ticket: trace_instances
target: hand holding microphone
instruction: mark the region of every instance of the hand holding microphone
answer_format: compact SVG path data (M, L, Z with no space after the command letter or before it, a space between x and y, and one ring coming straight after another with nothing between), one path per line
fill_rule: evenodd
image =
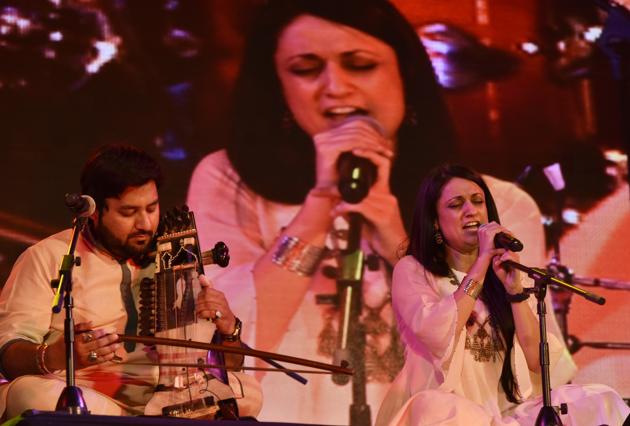
M484 233L489 237L495 231L492 241L494 249L504 249L504 252L493 256L491 262L495 273L506 289L508 293L513 294L522 292L522 288L518 271L508 267L503 264L506 260L518 261L518 252L523 249L523 245L518 239L507 232L501 231L501 229L506 229L494 221L486 224L481 225L480 229L485 227Z
M378 173L376 165L368 159L356 155L350 151L345 151L339 155L336 166L339 178L337 186L342 199L347 202L352 204L356 204L362 201L368 194L371 188L377 179ZM336 128L355 121L361 121L369 124L371 128L377 131L380 136L384 136L384 131L381 125L376 120L371 117L362 115L353 115L342 121Z
M521 241L509 233L504 231L500 231L494 234L493 241L494 248L502 248L514 252L518 252L522 251L524 247ZM487 223L481 224L479 228L484 228L486 231L490 229L490 233L494 227L501 229L506 229L502 227L502 226L495 222L491 222ZM489 226L491 228L485 228Z

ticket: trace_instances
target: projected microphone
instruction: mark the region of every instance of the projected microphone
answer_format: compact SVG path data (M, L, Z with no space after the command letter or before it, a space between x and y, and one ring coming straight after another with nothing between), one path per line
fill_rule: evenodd
M495 248L503 248L509 250L513 252L517 252L522 251L524 247L521 241L514 237L508 234L503 232L498 232L494 238L494 242Z
M363 341L365 337L360 337L361 333L358 323L362 308L362 286L364 267L364 254L361 248L361 236L364 219L360 213L348 213L348 229L346 249L342 250L339 261L339 269L337 273L337 297L339 317L337 340L337 346L334 353L333 363L340 366L357 365L363 365L364 361L360 350L356 349L357 342ZM333 374L332 381L338 385L346 385L350 380L349 375ZM355 379L359 379L355 374Z
M344 152L339 157L337 167L339 176L338 189L343 200L352 204L356 204L362 201L368 194L371 187L375 182L377 170L375 165L369 160L355 155L350 152Z
M365 158L359 157L350 152L345 152L339 155L337 163L337 169L339 176L338 189L343 200L352 204L356 204L363 200L367 195L377 176L377 169L373 162ZM382 127L376 120L368 116L355 115L349 117L338 125L342 125L356 120L360 120L367 123L381 135L385 134Z
M73 214L76 217L88 217L92 215L96 210L96 206L95 202L93 198L87 195L83 195L75 193L70 193L65 195L65 204Z

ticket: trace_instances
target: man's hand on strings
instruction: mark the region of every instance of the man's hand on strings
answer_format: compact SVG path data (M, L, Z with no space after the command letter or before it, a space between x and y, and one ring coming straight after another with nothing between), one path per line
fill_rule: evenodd
M201 291L198 296L196 305L197 315L202 318L210 319L214 322L219 332L223 334L230 334L234 332L236 321L235 316L231 310L224 293L215 289L211 281L204 275L200 275L199 280L201 287Z

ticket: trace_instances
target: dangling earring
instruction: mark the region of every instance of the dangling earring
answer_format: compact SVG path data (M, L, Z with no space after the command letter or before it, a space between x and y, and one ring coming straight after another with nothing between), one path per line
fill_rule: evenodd
M408 125L412 127L414 127L418 125L418 115L415 109L412 105L406 105L405 110L404 122Z
M443 236L440 230L438 229L436 229L434 235L434 240L437 245L442 245L443 243Z

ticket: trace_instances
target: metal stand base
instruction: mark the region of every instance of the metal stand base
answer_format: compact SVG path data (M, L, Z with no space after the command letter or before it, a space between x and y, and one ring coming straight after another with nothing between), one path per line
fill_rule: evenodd
M562 423L558 414L554 408L550 406L543 406L535 422L535 426L561 426Z
M74 386L67 386L62 392L58 400L56 407L56 411L65 411L71 414L90 414L82 394L82 390L78 387Z

